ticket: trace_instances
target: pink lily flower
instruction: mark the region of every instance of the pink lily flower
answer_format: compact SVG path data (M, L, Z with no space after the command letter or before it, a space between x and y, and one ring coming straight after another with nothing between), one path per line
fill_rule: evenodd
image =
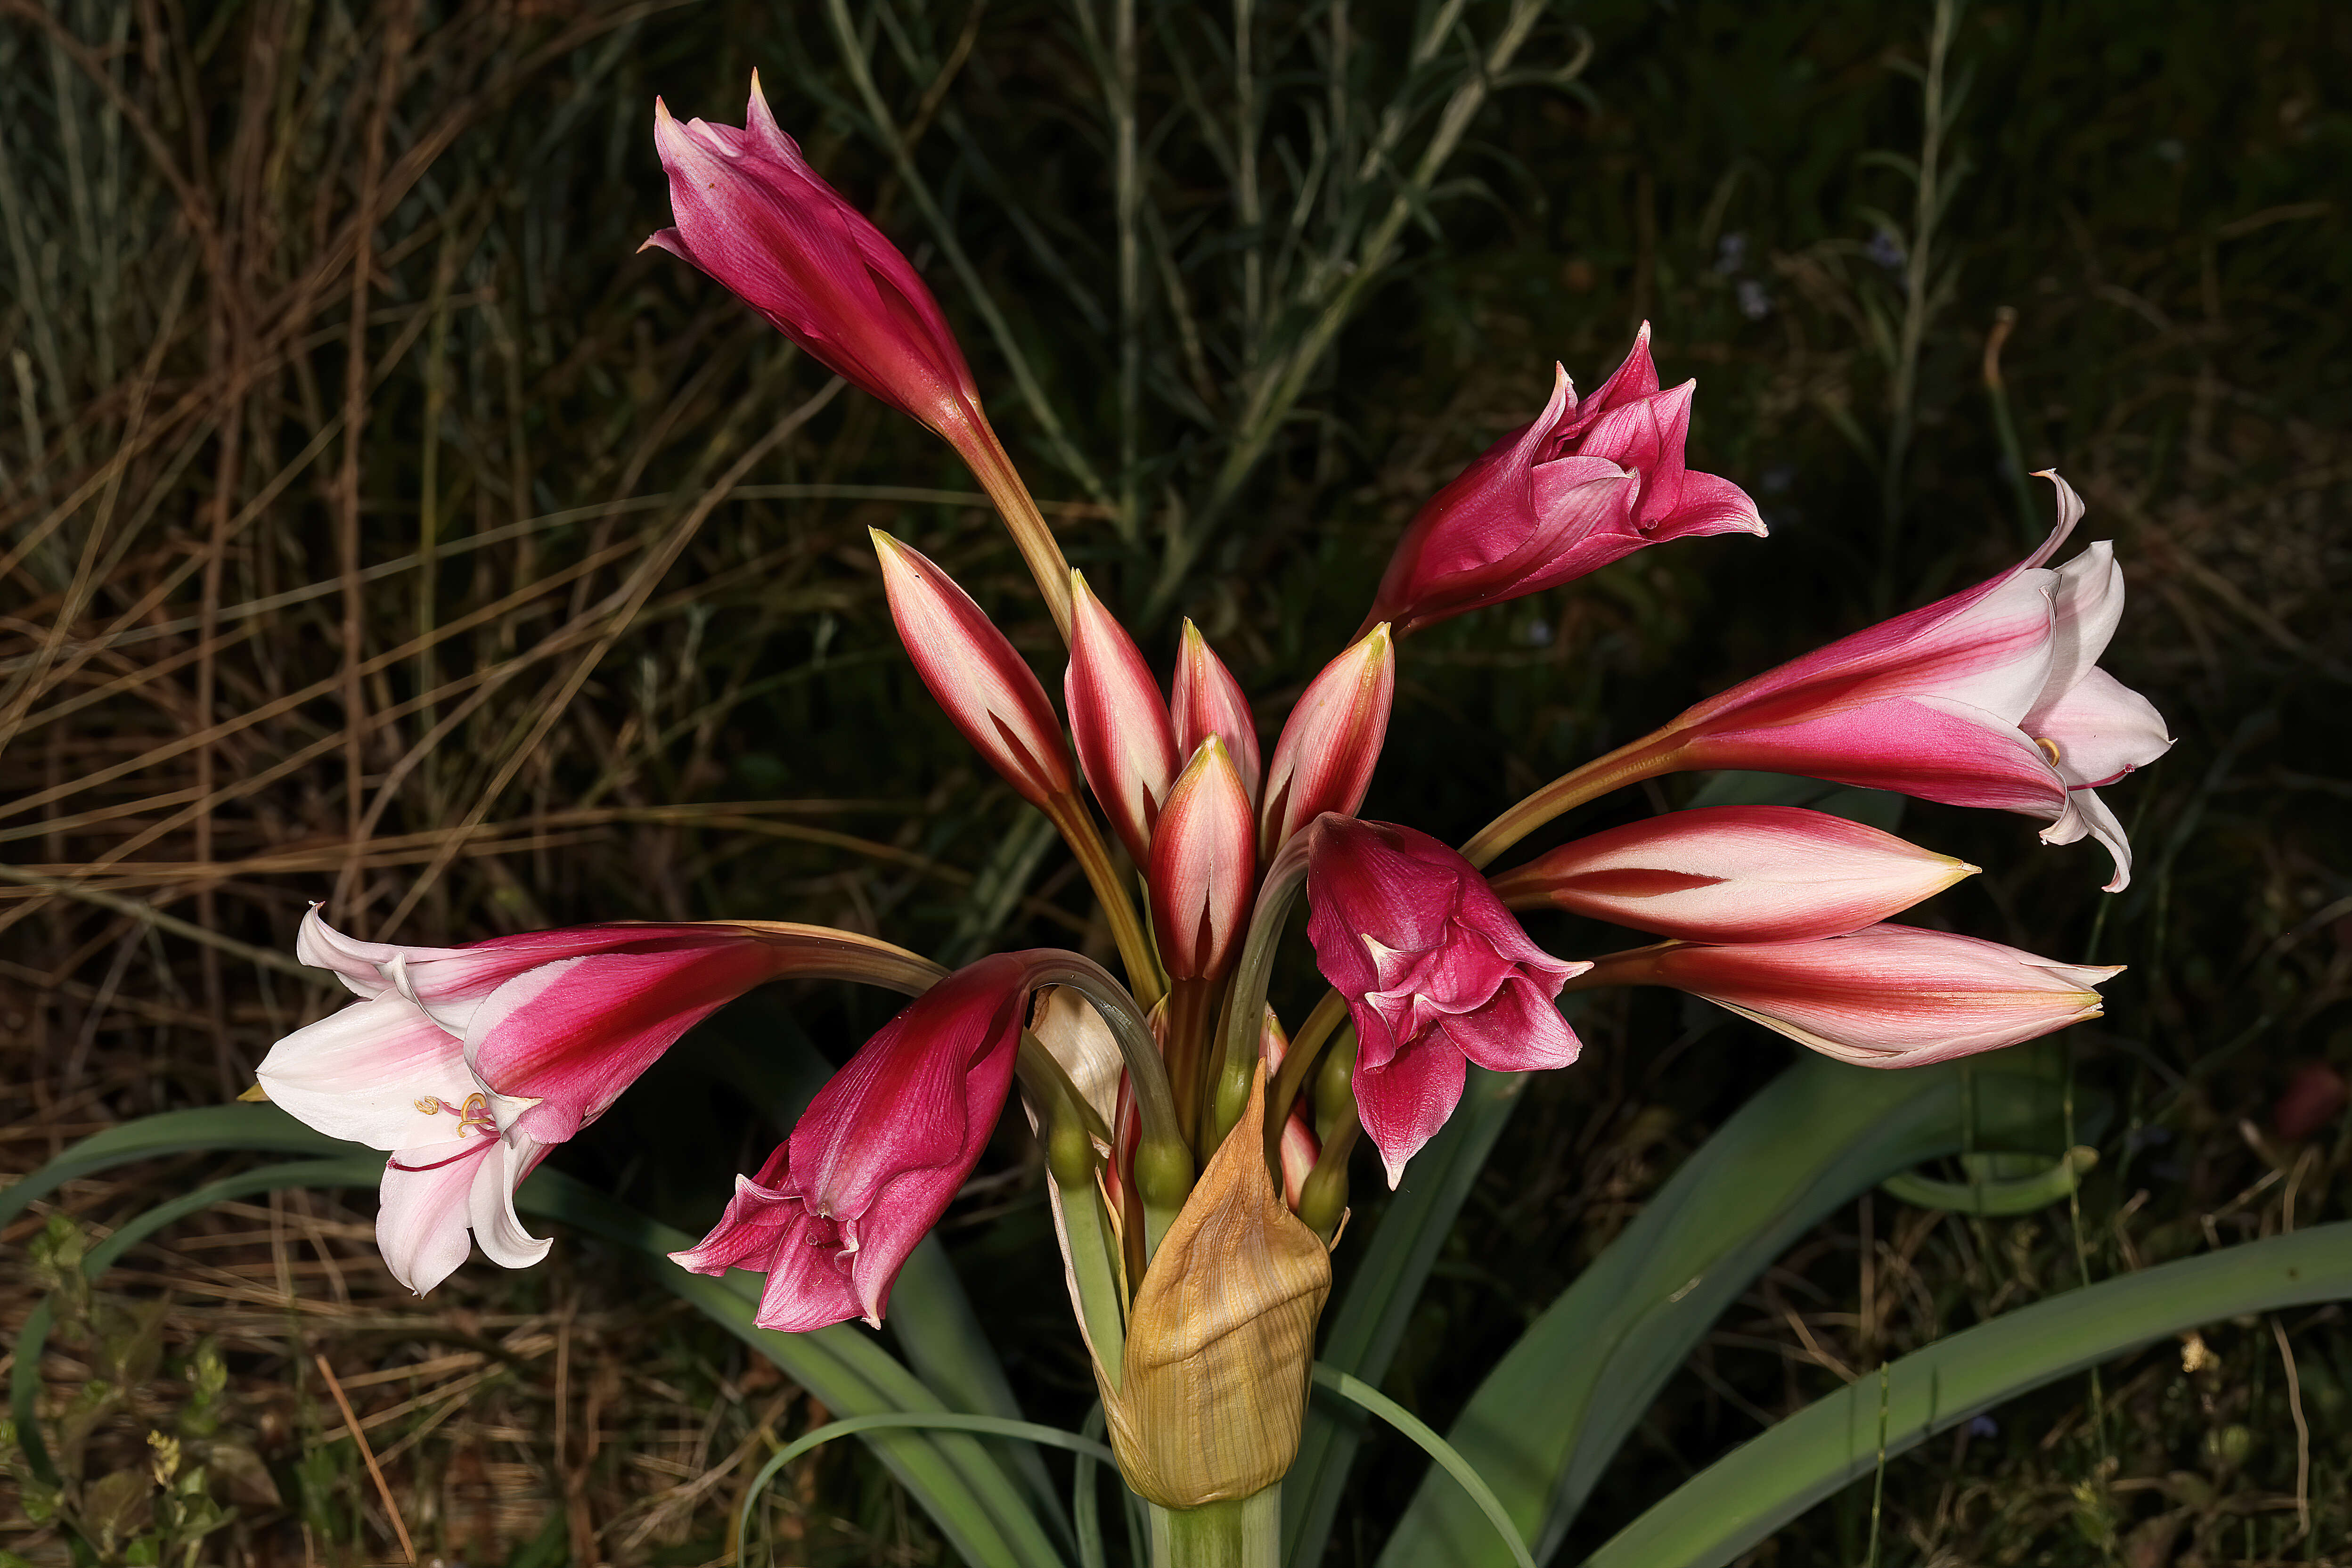
M655 142L669 181L676 226L655 233L644 246L672 251L725 285L828 368L962 447L986 425L971 372L935 300L908 260L875 226L814 172L772 114L754 71L743 128L715 125L697 118L680 125L656 99Z
M1845 934L1896 914L1979 869L1862 824L1821 812L1771 805L1727 805L1670 813L1578 839L1493 880L1495 890L1513 910L1547 906L1694 942L1794 942Z
M1728 480L1688 469L1684 458L1696 382L1663 391L1649 352L1649 327L1645 321L1628 357L1594 395L1580 403L1564 369L1556 365L1555 389L1538 418L1490 447L1421 508L1398 545L1364 625L1390 621L1401 636L1469 610L1526 595L1573 580L1652 543L1733 531L1767 532L1753 500Z
M1213 735L1202 743L1166 798L1146 862L1152 919L1160 952L1171 980L1217 979L1231 966L1249 919L1255 892L1255 824L1245 790L1220 737Z
M984 1149L1009 1092L1023 1023L1029 955L1000 952L957 972L921 994L867 1042L814 1100L790 1136L753 1177L738 1176L736 1192L719 1222L698 1246L671 1256L689 1270L717 1276L732 1268L748 1268L769 1277L755 1320L763 1328L801 1332L860 1317L878 1328L895 1277L917 1244L940 1219Z
M1326 812L1351 816L1363 801L1382 744L1393 699L1395 671L1394 647L1389 626L1376 626L1336 658L1307 686L1289 715L1267 767L1260 825L1261 858L1269 862L1289 838Z
M1577 1058L1580 1043L1552 1002L1566 982L1591 966L1559 961L1537 948L1475 868L1447 846L1411 828L1327 814L1308 829L1308 933L1322 973L1345 998L1360 1040L1353 1082L1362 1127L1378 1148L1393 1188L1407 1161L1444 1124L1462 1095L1468 1060L1499 1071L1563 1068Z
M1041 807L1074 793L1075 781L1058 719L1033 670L981 609L943 571L919 552L877 531L871 531L894 621L920 678L959 731L1019 794Z
M278 1041L256 1072L270 1100L320 1131L390 1152L378 1216L379 1246L394 1275L421 1295L447 1277L468 1255L468 1233L492 1260L514 1268L539 1261L550 1244L527 1233L512 1206L515 1188L550 1150L594 1120L691 1025L754 985L787 973L861 978L904 988L923 983L936 968L889 945L811 927L711 924L612 924L526 933L451 949L359 942L330 928L314 908L305 916L296 947L303 962L331 970L362 999Z
M2172 743L2161 717L2147 700L2095 667L2121 618L2125 584L2109 543L2100 541L2057 570L2044 567L2083 514L2082 501L2062 479L2046 473L2058 490L2058 521L2048 541L2017 567L1974 587L1840 640L1696 705L1666 728L1686 767L1773 770L1907 794L1947 804L2005 809L2050 820L2041 838L2058 844L2095 836L2109 849L2116 867L2108 891L2128 885L2131 852L2122 826L2094 792L2161 755Z
M1183 624L1171 703L1177 754L1189 758L1211 734L1223 740L1255 810L1259 801L1262 778L1260 748L1253 711L1237 681L1208 645L1189 617Z
M1066 672L1065 694L1079 763L1091 790L1138 867L1148 862L1154 823L1181 763L1167 705L1144 658L1126 631L1090 590L1080 573L1071 573L1073 612L1069 662Z
M1584 983L1667 985L1706 999L1842 1061L1874 1068L1916 1067L2015 1044L2101 1015L2102 1004L2094 988L2121 972L2122 966L2068 965L1981 939L1895 924L1878 924L1853 933L1815 942L1725 945L1666 945L1602 959Z

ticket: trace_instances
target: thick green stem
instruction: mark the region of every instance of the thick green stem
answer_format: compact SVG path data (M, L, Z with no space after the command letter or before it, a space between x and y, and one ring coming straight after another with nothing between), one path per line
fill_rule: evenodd
M1164 994L1160 968L1148 935L1109 849L1085 805L1073 794L1055 797L1045 809L1047 816L1070 847L1101 907L1129 977L1128 989L1146 1010Z
M1221 1502L1189 1510L1167 1510L1149 1505L1150 1568L1280 1568L1280 1489L1278 1483L1244 1500Z
M1202 1144L1211 1150L1219 1145L1241 1115L1248 1099L1263 1037L1265 1011L1274 960L1287 917L1306 882L1307 834L1296 837L1270 865L1254 909L1230 991L1210 1082L1209 1110L1212 1130ZM1274 1100L1268 1100L1269 1139L1284 1120Z

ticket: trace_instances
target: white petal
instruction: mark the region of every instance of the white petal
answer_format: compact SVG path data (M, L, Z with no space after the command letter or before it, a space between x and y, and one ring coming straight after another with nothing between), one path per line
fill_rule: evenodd
M2059 769L2070 785L2096 787L2107 784L2161 756L2173 743L2164 719L2146 697L2123 685L2104 670L2094 668L2040 717L2040 727L2027 726L2028 734L2056 745Z
M2067 808L2059 819L2039 835L2045 843L2070 844L2089 835L2106 847L2114 858L2115 873L2104 890L2117 893L2129 885L2132 856L2126 831L2118 819L2092 789L2075 788L2069 790Z
M469 1192L494 1145L492 1140L476 1136L397 1151L387 1164L382 1185L376 1229L379 1247L390 1272L419 1296L430 1290L463 1264L469 1254L467 1210Z
M2061 700L2093 669L2111 640L2125 607L2125 583L2109 542L2098 542L2056 571L2052 660L2043 695L2036 704L2026 727L2032 733L2031 721Z
M332 971L346 987L362 997L380 994L388 986L380 971L381 962L400 951L385 944L364 942L342 934L327 924L315 903L307 910L297 931L296 956L303 964Z
M1906 679L1896 683L1920 695L1935 696L1998 715L2004 724L2015 724L2031 710L2047 686L2052 652L2053 574L2039 569L2022 570L1946 619L1904 651L1906 659L1931 658L1932 678L1925 683Z
M438 1142L457 1131L461 1107L478 1088L465 1065L462 1044L406 999L390 992L371 1000L356 1002L276 1042L255 1074L274 1102L318 1131L390 1151Z
M551 1241L530 1236L521 1224L514 1205L515 1189L544 1151L533 1141L515 1135L499 1138L497 1148L480 1164L468 1194L468 1215L477 1241L486 1257L505 1268L517 1268L533 1266L547 1255Z

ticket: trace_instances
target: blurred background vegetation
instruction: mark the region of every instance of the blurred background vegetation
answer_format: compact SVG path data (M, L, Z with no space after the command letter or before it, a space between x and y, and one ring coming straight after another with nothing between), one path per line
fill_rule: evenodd
M2352 353L2346 320L2352 14L2317 0L2257 6L1454 0L595 3L570 0L0 0L0 1172L124 1117L234 1096L269 1042L334 1000L277 961L309 900L352 931L428 944L593 919L766 916L855 926L957 963L1002 943L1104 943L1043 823L971 758L912 677L890 629L863 531L885 526L945 563L1056 677L1054 638L998 526L934 440L826 375L707 279L637 243L667 218L650 106L734 122L752 68L814 163L925 269L1067 552L1161 658L1190 615L1274 714L1353 628L1404 519L1465 460L1540 406L1554 359L1594 386L1648 319L1666 380L1701 380L1691 459L1756 494L1774 533L1664 549L1408 644L1388 753L1366 811L1460 838L1511 797L1770 662L2000 568L2046 527L2037 468L2061 466L2124 561L2133 604L2108 664L2167 712L2179 744L2110 795L2139 846L2134 887L2110 900L2096 848L2042 849L2025 820L1911 806L1906 834L1990 868L1921 917L2065 959L2129 963L2102 1020L2065 1037L2099 1163L2074 1205L1987 1222L1864 1198L1768 1275L1667 1392L1568 1543L1586 1548L1758 1426L1937 1335L2078 1282L2348 1212L2343 1075L2352 1071L2352 755L2341 717L2352 675ZM406 1299L374 1262L366 1199L294 1194L185 1221L130 1255L36 1373L73 1437L85 1516L213 1562L383 1561L392 1537L313 1353L353 1400L423 1552L478 1563L711 1562L757 1456L824 1416L805 1396L572 1237L528 1275L473 1265L428 1300ZM2352 1521L2352 1333L2336 1309L2214 1327L2047 1391L1888 1468L1877 1554L1885 1563L2343 1563ZM1636 993L1587 1012L1583 1063L1535 1082L1443 1263L1387 1387L1442 1426L1491 1358L1793 1047L1665 994ZM701 1064L798 1030L838 1060L886 1016L873 996L765 994L725 1014L561 1160L650 1211L698 1228L776 1131ZM1037 1416L1075 1426L1091 1393L1051 1269L1035 1161L1008 1132L945 1233ZM780 1562L940 1562L943 1550L877 1467L847 1444L797 1469L761 1516ZM105 1490L164 1431L215 1455L211 1498L172 1510ZM1422 1462L1401 1447L1371 1448L1332 1555L1368 1563ZM1872 1500L1862 1486L1782 1533L1759 1562L1861 1562ZM1 1240L0 1320L14 1329L62 1265L47 1208ZM189 1183L182 1164L68 1187L60 1208L89 1237ZM0 1481L0 1549L68 1561ZM1691 781L1589 813L1591 826L1676 803Z

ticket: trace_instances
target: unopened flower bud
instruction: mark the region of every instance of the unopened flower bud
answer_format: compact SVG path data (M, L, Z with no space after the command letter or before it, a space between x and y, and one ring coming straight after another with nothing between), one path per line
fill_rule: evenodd
M919 676L961 732L1022 795L1042 807L1056 796L1071 795L1076 784L1060 726L1044 689L1028 665L973 601L922 553L876 530L872 531L892 616Z

